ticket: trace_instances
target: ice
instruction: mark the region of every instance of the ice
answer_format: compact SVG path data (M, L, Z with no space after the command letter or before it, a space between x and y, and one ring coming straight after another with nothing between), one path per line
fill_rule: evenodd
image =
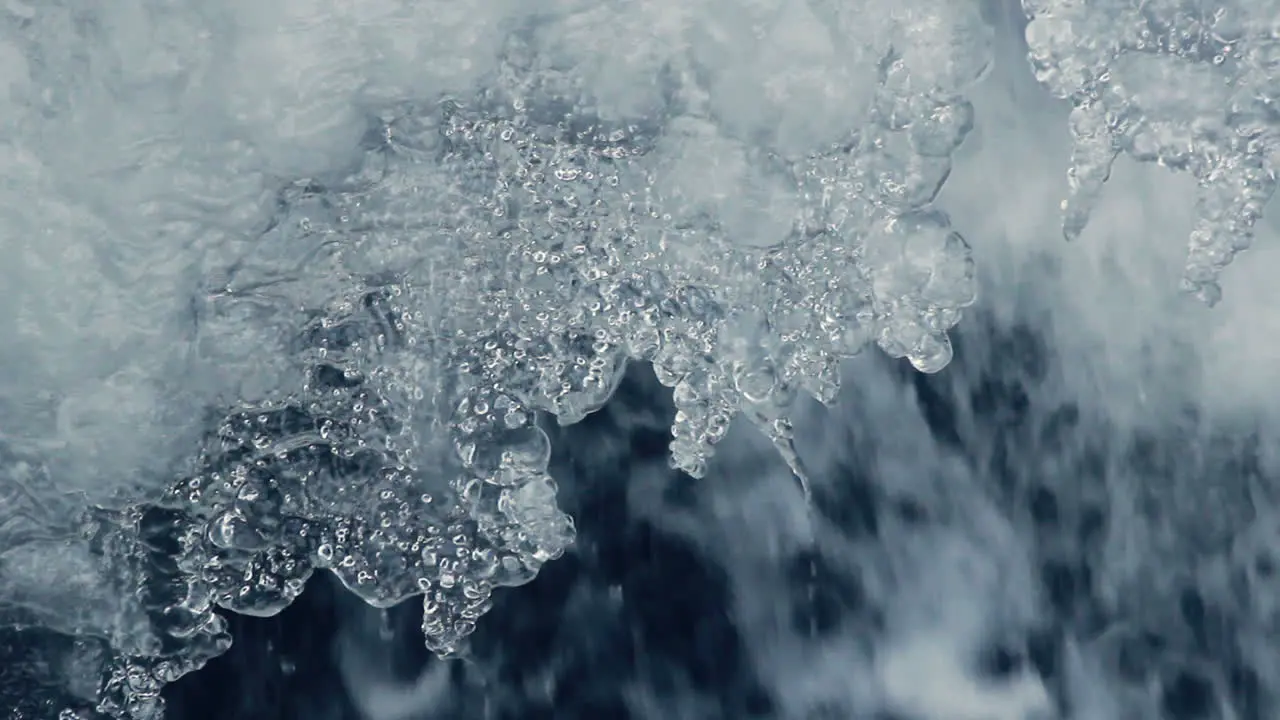
M1026 35L1036 76L1059 97L1071 99L1074 145L1069 194L1064 203L1064 231L1069 240L1081 234L1118 153L1191 173L1198 181L1196 226L1191 232L1183 285L1211 306L1223 295L1216 278L1237 253L1250 246L1255 223L1274 191L1276 146L1273 102L1268 87L1273 83L1277 43L1273 21L1280 9L1274 2L1090 2L1025 0L1022 5L1031 19Z
M1022 243L1039 221L1011 212L974 218L993 187L1040 206L1056 192L1041 175L951 178L965 154L1036 145L1025 124L1065 113L1001 117L989 79L1012 61L992 6L939 0L616 2L372 2L131 0L103 6L71 0L0 8L0 334L0 490L0 599L48 627L106 641L101 711L143 720L160 717L159 687L226 649L220 610L263 616L285 608L319 568L377 608L422 595L426 644L443 657L459 654L500 587L524 584L571 547L576 526L557 504L545 422L575 423L606 404L629 362L648 362L673 394L672 467L701 478L736 416L752 422L808 492L814 479L797 446L796 415L810 398L832 405L841 393L841 365L871 344L928 374L942 371L956 354L949 334L978 296L974 248ZM1163 224L1192 238L1183 284L1211 304L1219 300L1218 273L1257 231L1275 180L1272 4L1025 2L1026 39L1036 80L1071 104L1064 232L1083 241ZM1066 275L1121 276L1068 299L1084 320L1052 330L1127 371L1063 368L1063 380L1111 394L1135 418L1186 382L1224 408L1275 374L1266 357L1245 364L1248 380L1228 376L1225 357L1252 349L1255 306L1225 303L1225 322L1179 305L1160 253L1120 244L1060 256ZM1102 186L1132 169L1132 159L1188 171L1197 187L1175 187L1186 222L1148 198L1136 211ZM894 703L928 714L894 669L948 639L908 637L890 655L885 686ZM1205 336L1217 344L1183 364L1176 351ZM995 306L1031 312L1004 295ZM1034 687L1009 702L1038 702Z

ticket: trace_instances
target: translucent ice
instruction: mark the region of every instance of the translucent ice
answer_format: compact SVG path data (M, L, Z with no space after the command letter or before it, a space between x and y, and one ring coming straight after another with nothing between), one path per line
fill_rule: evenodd
M331 572L362 599L379 608L422 595L426 644L443 656L458 654L499 587L523 584L572 544L576 526L557 505L545 422L574 423L607 403L629 361L649 362L675 399L671 463L699 477L736 416L753 422L801 476L792 415L805 395L830 404L839 392L840 363L871 344L927 373L943 369L954 355L948 335L978 292L970 244L935 203L978 120L968 94L993 66L992 29L979 4L949 0L542 2L256 2L13 0L0 8L0 333L0 600L47 626L102 641L101 711L144 720L160 717L159 688L227 648L219 609L268 616L290 604L316 568ZM1074 105L1066 233L1081 233L1118 153L1190 171L1201 186L1186 283L1209 301L1217 297L1216 274L1245 243L1274 184L1275 126L1265 85L1275 59L1271 4L1025 2L1028 44L1039 80Z
M1183 286L1212 306L1222 297L1217 277L1238 252L1250 246L1254 225L1275 189L1280 131L1275 115L1273 88L1280 50L1275 24L1280 8L1276 2L1179 0L1087 2L1072 0L1022 0L1030 21L1026 33L1032 65L1040 81L1055 94L1074 103L1071 130L1075 143L1069 175L1071 192L1064 202L1064 232L1069 239L1081 234L1118 153L1191 173L1198 180L1197 224L1191 233Z

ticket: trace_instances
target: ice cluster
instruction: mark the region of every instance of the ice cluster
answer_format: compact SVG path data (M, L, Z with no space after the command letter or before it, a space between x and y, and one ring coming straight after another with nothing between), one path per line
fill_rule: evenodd
M43 394L21 386L4 398L15 405L52 405L53 423L6 437L26 476L16 479L3 568L7 601L31 621L84 637L104 681L88 698L99 713L142 720L162 716L161 687L225 650L230 641L216 609L270 616L296 597L315 568L328 569L370 604L384 607L421 594L427 646L445 657L459 652L497 587L524 584L574 539L574 522L557 507L544 418L572 424L607 402L628 360L650 361L677 398L671 462L698 477L733 417L744 412L793 460L787 411L799 392L832 401L840 362L872 343L928 372L943 368L952 355L946 332L976 295L969 247L932 203L973 120L962 93L989 65L989 31L973 8L935 1L885 15L863 6L773 1L743 7L563 4L488 19L438 13L448 5L283 3L269 10L203 11L174 2L7 7L4 46L11 113L4 115L5 180L35 196L6 208L5 250L18 292L15 334L31 336L38 360L74 352L117 356L108 369L52 368ZM121 421L200 452L148 463L151 448L127 445ZM39 583L41 564L80 569L87 593L70 599ZM57 527L44 519L60 490L75 489L88 507ZM101 287L87 297L21 278L39 276ZM185 414L217 430L183 433Z
M1069 240L1081 234L1117 156L1122 152L1142 162L1153 162L1192 174L1198 183L1197 223L1191 234L1183 285L1211 306L1222 297L1217 277L1226 265L1251 243L1254 225L1273 194L1280 162L1276 76L1280 63L1280 4L1272 0L1021 0L1030 22L1025 36L1036 77L1055 95L1072 100L1071 129L1074 145L1069 175L1070 195L1064 202L1064 231Z
M629 360L649 362L675 396L671 464L697 478L735 416L756 423L803 480L789 418L799 396L834 401L842 361L872 344L928 373L943 369L953 354L947 334L977 293L969 246L934 202L975 119L964 93L992 63L991 32L980 3L949 0L800 0L488 3L482 12L446 0L41 2L8 1L0 9L0 276L6 290L0 354L0 508L0 605L26 622L78 636L76 671L103 679L84 695L84 710L137 720L162 717L161 687L227 649L230 640L217 609L268 616L289 605L315 569L329 570L362 599L380 608L422 595L426 644L441 656L457 655L498 587L524 584L574 540L574 523L557 505L544 422L576 423L608 400ZM1205 225L1197 232L1189 278L1204 295L1269 194L1274 151L1262 78L1268 45L1239 9L1197 20L1175 4L1028 2L1032 57L1042 81L1077 104L1068 234L1077 233L1117 151L1189 168L1203 181ZM1175 79L1187 97L1144 91ZM1127 36L1129 16L1148 24Z

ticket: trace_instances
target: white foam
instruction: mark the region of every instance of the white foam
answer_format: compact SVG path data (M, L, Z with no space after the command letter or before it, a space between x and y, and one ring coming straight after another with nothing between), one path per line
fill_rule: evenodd
M1053 717L1055 710L1043 682L1031 672L1020 673L1018 677L993 683L976 678L963 654L970 650L956 634L964 629L953 626L946 628L922 629L889 647L877 665L877 675L882 686L886 704L897 711L922 720L1022 720Z

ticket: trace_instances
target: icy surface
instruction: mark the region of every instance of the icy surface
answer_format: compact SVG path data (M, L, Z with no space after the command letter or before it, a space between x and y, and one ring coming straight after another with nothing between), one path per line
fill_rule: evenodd
M320 568L377 609L421 595L424 642L441 657L461 655L499 587L523 585L570 549L577 533L549 464L555 427L576 424L608 403L630 363L645 362L673 395L670 464L690 477L705 477L735 417L750 422L808 497L828 480L807 466L795 422L810 398L832 405L842 391L842 364L871 344L927 374L942 372L955 355L949 334L979 295L971 242L987 245L997 314L1034 313L1010 292L1048 234L1029 221L1060 188L1046 190L1042 174L998 167L1037 145L1027 127L1070 129L1065 234L1126 234L1102 188L1124 155L1188 171L1197 184L1184 286L1214 304L1218 271L1250 240L1274 185L1273 16L1267 4L1023 2L1030 24L1012 23L1000 3L762 0L750 2L490 2L479 10L447 2L54 2L0 6L0 334L0 606L20 623L79 638L66 659L84 709L139 720L162 717L161 689L229 648L225 611L262 618L282 612ZM1233 398L1256 403L1269 349L1255 346L1265 324L1237 306L1215 322L1175 297L1166 254L1121 242L1052 250L1059 273L1088 283L1038 281L1064 295L1050 331L1126 371L1064 364L1061 383L1108 396L1108 420L1127 428L1198 405L1221 412ZM970 685L962 659L993 620L905 603L879 658L858 657L875 704L932 718L939 693L964 699L971 716L1028 717L1047 711L1048 692L1029 677L997 692ZM998 588L1026 571L991 508L973 500L957 505L974 518L926 540L903 538L889 558L922 580L910 596L937 597L976 583L1030 614L1026 592ZM1275 528L1185 478L1177 502L1223 511L1198 531L1232 547L1224 557L1260 623L1274 623L1273 583L1257 562ZM878 482L920 493L946 475L953 494L991 490L962 471L914 476L919 448L899 447ZM1177 556L1176 531L1112 533L1110 550ZM1116 603L1142 579L1128 559L1103 569ZM1067 113L1009 109L1011 96L1041 98L1045 89L1072 104ZM1149 491L1106 486L1115 507L1146 507ZM959 183L950 177L966 152L988 163ZM1230 357L1253 354L1245 378L1220 372ZM816 548L821 535L800 516L795 543ZM1151 207L1135 233L1177 221ZM911 672L926 656L933 689L912 686ZM1140 273L1099 246L1148 257ZM997 196L1017 200L986 217L978 210ZM1027 52L1040 89L1025 81Z
M1073 141L1069 196L1064 202L1064 232L1069 239L1079 236L1119 153L1193 174L1197 182L1197 222L1192 229L1183 285L1212 306L1223 294L1217 277L1237 253L1251 246L1254 224L1274 192L1280 139L1277 134L1275 82L1280 45L1276 24L1280 5L1271 0L1172 0L1092 2L1073 0L1022 0L1030 21L1025 34L1036 77L1056 95L1072 101L1070 124Z

